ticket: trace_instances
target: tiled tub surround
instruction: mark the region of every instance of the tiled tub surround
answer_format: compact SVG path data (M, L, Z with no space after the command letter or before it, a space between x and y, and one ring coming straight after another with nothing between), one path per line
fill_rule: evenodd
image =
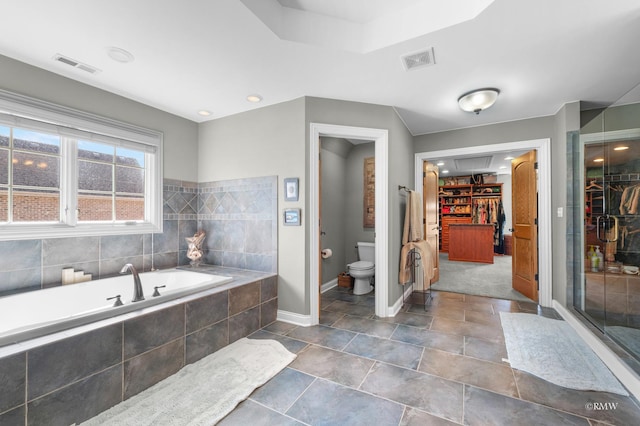
M0 241L0 295L21 291L40 289L60 285L62 268L72 267L92 275L94 279L115 276L125 263L131 263L140 271L169 268L188 264L186 238L194 235L199 227L205 229L206 263L265 272L277 272L277 177L266 177L196 184L198 183L165 179L163 189L163 233L108 236L98 236L12 241Z
M144 299L133 302L134 279L130 274L107 278L95 281L54 287L37 291L18 293L10 296L0 297L0 310L2 317L0 324L0 347L28 340L138 310L192 294L205 291L233 280L231 276L220 276L207 273L199 273L195 268L182 269L173 268L139 274ZM118 297L119 303L114 301Z
M207 291L68 331L1 348L0 355L0 425L67 425L81 422L134 395L176 372L185 365L196 361L274 321L277 313L277 278L275 274L246 271L211 266L199 268L203 272L233 276L235 281Z

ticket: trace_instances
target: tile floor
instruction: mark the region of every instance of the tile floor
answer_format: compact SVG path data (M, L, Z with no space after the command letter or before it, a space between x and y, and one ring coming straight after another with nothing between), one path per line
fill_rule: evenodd
M455 425L627 425L640 424L640 407L634 399L609 393L579 391L560 387L512 368L501 360L507 357L499 315L499 311L526 312L560 319L553 309L541 308L535 304L436 291L427 307L417 304L423 297L414 295L396 317L380 319L374 316L374 295L356 296L341 288L335 288L322 295L321 326L300 327L280 322L275 322L253 334L251 338L271 338L279 341L298 356L295 361L254 393L223 420L220 425ZM594 403L608 409L589 409Z

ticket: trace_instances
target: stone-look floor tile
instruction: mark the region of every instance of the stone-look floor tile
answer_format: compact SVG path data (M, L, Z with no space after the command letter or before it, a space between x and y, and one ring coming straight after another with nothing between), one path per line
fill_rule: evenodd
M246 400L240 404L216 425L223 426L252 425L267 425L290 426L303 425L303 424L289 417L271 410L261 405L250 400Z
M396 328L397 324L392 324L385 322L371 319L346 315L342 318L334 323L332 327L383 338L389 338Z
M501 322L499 314L494 314L482 312L474 311L465 311L465 316L464 321L493 326L501 326Z
M463 321L465 316L465 312L464 308L458 307L445 307L435 304L433 305L428 305L425 312L423 308L423 312L434 317L438 317L447 318L455 320ZM416 309L416 311L410 309L409 312L419 313Z
M388 340L359 334L344 348L344 351L350 353L364 357L408 368L417 369L424 348L406 343Z
M503 359L507 359L508 357L506 346L503 342L499 343L471 337L465 337L464 355L497 363L503 363Z
M300 327L295 329L286 334L288 337L323 346L339 350L343 349L357 334L349 331L341 330L319 325L320 326Z
M340 312L334 312L323 310L320 311L319 320L319 324L322 325L330 326L345 316L345 314Z
M427 348L424 352L422 360L419 367L419 371L490 390L502 394L509 396L517 397L518 393L515 381L510 366L490 362L437 350Z
M584 418L576 416L522 400L508 397L470 386L465 386L464 411L464 424L469 426L502 425L506 426L531 424L536 425L574 425L589 426L588 421Z
M432 294L433 298L436 302L440 300L453 300L464 301L464 299L465 295L461 293L457 293L442 291L435 290Z
M522 399L551 407L582 416L618 425L626 425L637 424L640 417L640 409L631 398L616 394L604 392L583 391L561 387L527 373L514 369L514 373L520 394ZM595 410L591 408L591 403L609 403L616 404L614 409Z
M290 366L291 368L347 386L357 388L363 380L373 365L374 361L346 353L332 350L313 345L311 345L300 353Z
M437 331L451 334L474 337L499 342L504 340L504 338L501 326L489 326L484 324L480 324L451 320L444 318L434 318L431 328L432 331Z
M7 426L23 426L26 424L25 421L26 409L24 404L9 411L0 414L0 425Z
M454 353L463 354L464 348L464 337L450 334L441 333L429 330L421 329L409 326L399 325L390 338L391 340L395 340L420 346L438 349Z
M380 318L380 320L392 323L405 325L427 329L432 325L433 317L429 315L420 314L405 312L400 312L393 317Z
M494 299L494 302L492 302L493 307L496 314L500 312L522 312L520 307L519 302L511 300L506 300Z
M364 305L355 304L347 302L341 300L337 300L321 308L326 311L335 312L357 316L366 317L372 317L375 313L375 309Z
M427 413L416 409L411 407L407 407L404 414L399 426L454 426L459 424L445 419L440 418Z
M463 410L463 385L442 378L411 370L377 362L359 389L426 412L438 417L461 423Z
M489 303L469 302L463 301L442 299L435 304L442 309L463 309L466 311L476 311L480 312L493 313L493 306Z
M250 399L281 413L285 413L302 393L308 388L315 379L315 377L309 375L291 368L287 367L275 376L264 385L252 393Z
M326 425L361 425L365 426L376 425L399 425L404 409L402 405L347 387L319 379L311 385L286 413L286 414L307 424Z
M284 335L285 334L298 326L293 324L280 321L275 321L275 322L264 327L262 329L271 333Z
M275 340L279 342L289 351L295 354L299 353L302 350L309 345L309 343L287 337L262 330L259 330L247 337L253 339L270 339Z
M464 302L469 303L489 304L493 304L495 302L501 300L485 296L471 295L465 294L464 297Z

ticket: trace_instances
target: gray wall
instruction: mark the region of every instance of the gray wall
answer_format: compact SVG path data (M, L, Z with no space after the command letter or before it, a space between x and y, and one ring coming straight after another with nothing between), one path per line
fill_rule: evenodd
M375 228L363 228L364 200L364 158L375 157L375 144L371 142L369 143L356 145L347 158L347 172L345 185L346 191L347 212L345 216L346 220L346 231L344 241L344 249L346 257L345 262L348 264L358 260L357 256L356 243L360 241L365 242L375 242Z
M325 234L321 236L321 247L331 249L333 253L332 257L321 260L322 285L337 278L338 274L345 271L346 259L345 253L346 215L348 211L346 203L346 188L347 158L354 145L344 139L321 137L321 212L322 230Z
M198 125L194 122L159 110L132 100L69 79L55 74L0 55L0 88L6 90L109 118L163 132L164 138L164 177L174 179L195 182L197 178L197 166L195 162L198 146Z
M388 286L389 304L392 305L402 297L402 287L398 285L399 265L405 197L401 195L397 189L398 185L404 185L413 189L414 178L412 165L414 155L413 138L393 108L386 106L343 101L310 97L305 97L305 123L306 121L305 138L306 170L308 170L309 129L311 123L319 123L381 129L387 129L389 133L388 206L387 214L389 225L388 245L389 249L388 260ZM309 232L313 232L311 227L307 231L305 247L305 252L308 253ZM309 298L307 295L305 309L306 314L310 313ZM309 276L308 264L304 275Z
M567 206L567 193L566 188L568 183L566 163L567 131L574 130L579 120L579 103L572 103L564 106L556 115L456 130L438 133L422 135L415 138L415 153L450 149L547 138L551 138L551 176L552 186L551 190L552 244L553 257L552 272L552 290L553 298L566 305L567 274L566 253L567 249L566 222L566 216L558 219L556 214L557 208Z

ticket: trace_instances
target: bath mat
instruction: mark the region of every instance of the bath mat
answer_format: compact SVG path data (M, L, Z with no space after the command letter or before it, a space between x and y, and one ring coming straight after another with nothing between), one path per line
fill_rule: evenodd
M510 364L512 368L525 371L557 385L573 389L609 392L627 396L628 393L600 359L565 321L546 318L532 314L500 312L501 321Z
M213 425L234 409L236 405L245 399L258 387L262 385L293 361L296 357L275 340L264 340L243 338L196 362L188 365L173 375L142 392L126 400L82 424L83 426L104 425L120 426L169 425L184 426Z

